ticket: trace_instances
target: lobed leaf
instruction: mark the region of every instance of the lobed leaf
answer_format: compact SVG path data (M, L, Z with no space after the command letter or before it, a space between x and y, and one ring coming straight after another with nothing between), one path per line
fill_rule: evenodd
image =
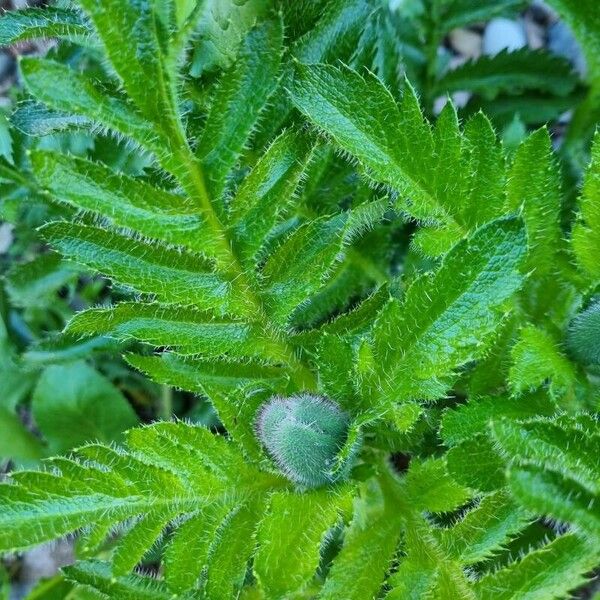
M196 151L206 173L208 190L212 197L219 198L224 190L226 178L235 163L259 117L261 111L270 95L276 87L282 52L282 24L280 20L268 20L262 22L248 32L243 41L234 66L223 77L213 99L213 103Z
M181 355L200 355L212 358L257 356L266 360L279 361L284 360L278 345L267 337L262 327L252 323L225 318L219 318L209 313L199 311L189 308L173 307L156 304L141 304L124 302L113 308L101 308L89 309L76 315L68 324L67 331L72 334L97 335L106 335L120 340L135 339L157 346L173 346ZM184 370L181 377L185 378Z
M597 564L598 554L587 543L572 534L566 534L557 538L549 544L526 555L523 559L493 573L487 575L475 583L475 596L481 600L500 600L513 598L519 595L536 600L544 600L563 597L586 581L584 575Z
M402 302L393 299L381 312L373 329L373 344L380 381L380 393L385 402L399 402L412 399L434 400L444 395L456 377L455 369L480 356L484 349L484 339L493 332L501 320L500 311L521 284L522 279L518 271L524 257L525 239L522 225L515 218L494 222L478 230L470 237L458 244L446 257L435 275L421 277L408 289Z
M43 236L66 257L85 265L143 293L152 294L162 301L216 310L221 314L232 313L243 313L244 308L236 302L232 293L232 283L212 271L210 263L198 256L165 247L139 242L125 236L96 227L55 222L44 226L41 230Z
M187 198L113 171L97 163L52 152L34 152L31 157L33 171L40 184L60 200L82 210L92 212L109 220L111 224L138 232L143 235L161 240L170 244L176 244L207 255L220 257L219 252L221 246L203 217Z

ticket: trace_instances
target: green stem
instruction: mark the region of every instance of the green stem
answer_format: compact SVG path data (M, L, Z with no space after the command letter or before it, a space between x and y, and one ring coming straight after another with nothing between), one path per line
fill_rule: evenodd
M161 420L171 420L173 415L173 390L170 386L162 385L161 387L160 402L159 406L158 415Z

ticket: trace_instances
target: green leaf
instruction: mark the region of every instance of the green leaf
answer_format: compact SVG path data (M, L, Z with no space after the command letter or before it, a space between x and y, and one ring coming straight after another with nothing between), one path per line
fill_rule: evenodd
M163 530L171 519L173 515L168 512L164 513L159 510L154 512L149 512L139 518L133 525L121 538L118 543L113 556L112 569L115 576L127 575L141 560L146 553L153 545L161 535Z
M280 479L260 472L246 462L240 452L229 443L201 427L180 423L160 423L144 428L131 430L128 435L129 451L98 445L88 445L77 450L71 460L59 459L54 461L55 471L14 473L13 482L0 485L1 522L0 547L3 551L25 548L69 533L100 518L110 520L115 524L159 510L174 516L195 511L207 505L223 503L236 507L244 495L252 494L260 500L261 492Z
M231 292L232 284L212 271L209 263L198 256L157 245L152 246L100 228L58 222L45 225L41 230L43 236L66 257L99 271L121 283L143 293L153 294L163 301L214 309L222 314L239 312Z
M289 236L266 261L263 271L265 279L267 309L275 321L280 323L285 322L293 310L323 285L333 266L348 243L383 217L388 204L386 200L364 204L351 211L344 212L329 218L315 219L300 227Z
M118 351L120 345L113 340L103 337L95 337L88 339L76 339L66 334L61 334L48 337L39 342L28 347L27 351L23 353L22 357L27 366L36 368L59 363L71 362L76 360L89 358L95 353Z
M531 91L515 96L507 95L502 95L492 100L487 100L479 96L473 97L464 109L465 115L471 115L483 113L497 126L504 127L510 124L517 114L524 124L534 126L542 126L559 118L561 114L583 100L584 94L580 88L576 88L570 95L563 97L550 94Z
M290 55L292 59L305 63L324 63L342 60L347 63L353 56L364 28L369 23L372 16L376 12L372 0L331 0L325 3L311 5L292 3L285 3L284 19L287 36L294 25L294 17L298 21L301 35L291 43ZM293 63L288 62L282 76L282 81L265 112L263 123L263 131L258 132L258 138L268 140L280 128L287 123L293 110L289 102L287 91L293 76ZM306 31L309 11L314 11L315 15Z
M275 342L267 337L262 327L247 322L218 318L211 314L179 307L172 307L155 304L122 303L113 308L89 309L76 315L68 324L67 331L73 334L98 334L125 340L133 338L157 346L172 346L180 353L186 355L198 354L208 357L222 358L224 354L233 357L257 356L267 360L280 361L284 359Z
M377 596L384 580L386 574L391 565L399 541L400 531L399 515L391 510L376 505L369 511L366 497L355 502L354 517L345 535L343 547L333 565L331 571L319 596L319 600L337 600L342 597L348 600L361 600Z
M136 425L138 420L134 412L122 394L104 377L83 362L76 362L71 364L49 367L42 372L32 398L32 409L35 420L49 445L51 452L56 453L65 451L89 441L107 442L120 440L124 431Z
M586 536L592 536L596 541L600 540L600 511L598 507L598 493L593 494L587 489L572 479L562 477L558 474L538 467L510 467L507 476L509 487L514 498L527 509L575 526L579 532Z
M280 385L286 381L286 372L283 368L249 362L239 363L226 360L205 360L195 357L181 357L169 352L158 356L145 356L133 354L126 355L127 362L152 377L156 381L188 391L203 393L211 397L214 390L219 390L223 393L229 393L238 388L245 388L253 383L258 387L266 385Z
M561 245L560 214L561 200L560 171L552 154L551 141L547 129L540 129L529 136L518 148L507 180L507 205L510 211L521 210L527 228L529 252L527 265L530 270L534 270L536 278L544 275L556 268L556 254Z
M547 600L551 598L561 598L586 581L584 575L597 566L598 554L589 544L571 534L566 534L557 538L549 544L530 553L519 561L484 577L475 583L476 597L481 600L507 600L521 597L533 600Z
M259 459L262 455L255 433L254 423L259 406L267 396L284 393L288 390L289 374L286 369L249 361L240 363L225 359L201 359L194 357L183 358L172 353L164 353L160 356L152 356L126 355L126 360L132 365L145 373L157 382L190 391L200 393L207 397L216 410L220 420L234 440L239 443L250 456ZM217 356L222 356L217 349Z
M500 420L503 416L510 419L526 419L538 416L550 416L554 414L556 407L546 393L540 392L516 398L507 396L475 398L453 410L447 410L444 414L440 431L441 437L447 445L455 445L482 432L487 430L487 425L492 421Z
M320 65L298 66L292 90L292 98L297 108L328 134L342 149L357 158L368 170L369 175L378 182L386 184L399 191L402 197L411 199L405 208L416 218L433 219L456 225L452 214L453 198L449 198L433 184L431 175L447 157L437 157L433 151L433 141L428 122L424 121L416 98L410 85L406 87L401 105L397 105L391 95L377 78L371 75L364 77L349 69ZM365 98L370 99L366 105Z
M42 306L56 301L56 292L77 277L77 270L70 264L63 261L59 255L52 253L47 253L39 256L30 262L14 266L8 274L6 281L6 288L13 303L19 306Z
M179 593L194 587L209 560L211 544L223 522L232 508L227 505L217 505L200 510L180 525L173 535L165 552L165 579L170 589Z
M275 140L242 183L231 202L230 228L237 247L245 264L254 267L260 250L268 234L291 203L305 169L311 156L311 145L305 137L293 132L285 132Z
M178 244L198 252L219 257L220 246L202 216L187 198L153 186L141 180L119 174L97 163L56 153L44 152L34 152L31 157L33 170L40 185L47 189L58 199L80 209L104 216L113 224L171 244Z
M592 285L600 280L600 268L597 258L600 252L600 209L597 199L600 194L600 134L597 134L594 139L591 162L586 173L579 201L580 207L580 217L573 229L572 236L572 244L575 255L580 266L588 276Z
M392 590L385 596L387 600L424 600L428 598L434 598L442 600L454 600L458 598L469 600L473 600L474 597L466 577L458 561L448 555L436 539L435 532L424 519L410 515L407 524L405 540L405 548L406 556L401 559L398 569L388 580Z
M505 461L501 458L486 434L479 434L460 443L449 450L446 456L449 472L457 482L474 490L485 492L495 491L505 486Z
M521 284L522 278L518 271L525 252L525 238L522 225L516 219L496 221L476 231L473 236L461 242L447 255L438 271L432 276L422 276L408 289L402 302L393 299L381 312L373 330L373 344L380 380L380 392L384 401L390 403L413 399L434 400L444 395L455 379L455 369L480 356L484 348L485 338L493 332L501 321L501 311Z
M505 195L504 191L506 172L504 155L493 128L487 117L481 113L477 113L465 124L462 168L465 174L464 193L465 199L462 204L462 213L465 220L471 227L475 228L489 221L502 215Z
M41 103L32 100L21 102L11 116L11 123L18 130L27 135L34 136L44 136L56 132L74 130L89 128L91 121L85 117L72 114L62 111L53 110Z
M299 495L281 492L273 495L270 501L270 511L263 521L259 534L260 549L255 559L254 568L260 583L269 598L281 598L303 587L313 576L319 564L321 545L329 528L335 524L340 507L349 500L342 490L335 489L330 491L312 491Z
M81 36L89 36L91 29L79 12L55 7L46 7L42 8L29 8L22 10L5 11L0 19L0 46L7 46L38 38L53 38L60 37L77 39Z
M249 31L242 44L235 64L229 72L225 73L212 101L212 107L197 149L197 155L200 159L207 175L208 190L212 197L217 198L221 196L225 186L225 181L244 146L268 98L276 86L282 51L282 24L280 20L264 21Z
M511 352L513 362L509 374L509 383L514 393L519 394L537 388L550 379L550 392L556 392L567 391L575 386L576 373L572 364L560 351L558 345L549 333L533 326L528 326L521 331L520 337Z
M265 509L265 501L260 497L252 500L236 509L226 521L218 534L212 549L212 559L207 570L206 592L208 597L218 600L227 600L236 597L244 582L247 570L247 564L255 549L254 530Z
M432 458L425 461L411 461L410 467L406 477L406 492L412 507L417 511L440 512L446 512L454 510L466 502L469 497L469 493L463 486L458 484L448 473L444 460Z
M346 52L354 52L359 37L374 8L372 3L368 0L334 0L324 5L322 13L312 28L294 42L292 53L297 60L307 63L324 63L342 56Z
M164 583L148 576L132 575L117 577L113 574L110 563L94 560L80 561L63 569L67 579L95 590L101 594L98 598L118 598L124 600L169 600L173 597L171 592ZM186 594L179 597L183 600L195 598L192 594Z
M551 92L560 95L568 95L577 85L577 78L570 65L565 59L541 50L520 49L512 52L505 50L493 56L485 56L462 65L445 73L436 84L436 93L441 94L464 90L482 94L487 98L492 98L503 92L513 94L532 89Z
M356 395L354 383L352 377L354 367L355 351L350 340L340 336L324 333L317 348L318 354L317 362L319 370L319 384L325 395L339 402L343 407L355 409Z
M476 507L468 511L463 518L451 527L442 530L440 536L441 546L454 558L467 565L476 563L489 559L503 548L507 543L530 523L532 517L512 501L507 492L499 491L488 496L484 496Z
M593 428L589 431L581 429L573 419L565 419L555 424L551 421L543 420L521 423L516 423L506 420L493 423L491 427L494 439L505 456L521 465L534 465L548 471L556 471L566 477L570 477L594 494L600 494L600 465L597 458L600 454L600 426L593 420Z
M168 132L173 122L178 120L174 74L166 63L163 47L168 34L160 23L154 3L150 3L139 0L107 0L99 3L94 0L80 0L83 9L87 12L103 43L106 54L123 82L126 92L143 114L151 121Z
M260 17L264 18L271 4L266 0L246 0L243 4L234 0L209 0L203 4L201 17L196 32L198 39L195 45L190 72L193 77L200 77L221 68L228 68L235 59L240 45L244 37Z
M27 57L22 59L20 64L23 80L30 93L37 99L55 110L84 117L91 122L108 128L132 139L143 147L157 152L159 156L164 155L164 149L161 145L158 134L153 131L151 123L142 118L121 99L107 94L92 78L84 73L79 73L60 63L45 59Z
M9 408L4 406L0 406L0 456L4 459L11 459L19 461L38 460L44 455L44 450L40 441L32 433L28 431L15 413Z

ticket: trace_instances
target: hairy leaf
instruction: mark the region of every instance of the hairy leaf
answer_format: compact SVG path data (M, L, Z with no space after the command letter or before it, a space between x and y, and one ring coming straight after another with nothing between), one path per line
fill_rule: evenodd
M373 330L374 348L381 380L380 385L382 397L389 403L412 399L434 400L445 394L455 378L455 369L480 355L485 336L490 334L500 322L500 311L522 282L518 272L524 253L525 238L521 224L516 219L495 222L478 230L473 236L457 245L446 257L435 276L422 276L408 289L402 302L392 300L382 311Z

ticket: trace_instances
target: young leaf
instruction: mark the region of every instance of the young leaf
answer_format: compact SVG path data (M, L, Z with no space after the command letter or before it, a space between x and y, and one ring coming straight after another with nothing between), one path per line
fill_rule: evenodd
M226 178L238 157L258 119L260 112L276 85L282 51L282 24L280 20L264 22L249 31L243 42L234 67L229 72L225 73L213 100L213 104L197 149L197 154L207 175L208 191L215 198L219 198L224 190Z

